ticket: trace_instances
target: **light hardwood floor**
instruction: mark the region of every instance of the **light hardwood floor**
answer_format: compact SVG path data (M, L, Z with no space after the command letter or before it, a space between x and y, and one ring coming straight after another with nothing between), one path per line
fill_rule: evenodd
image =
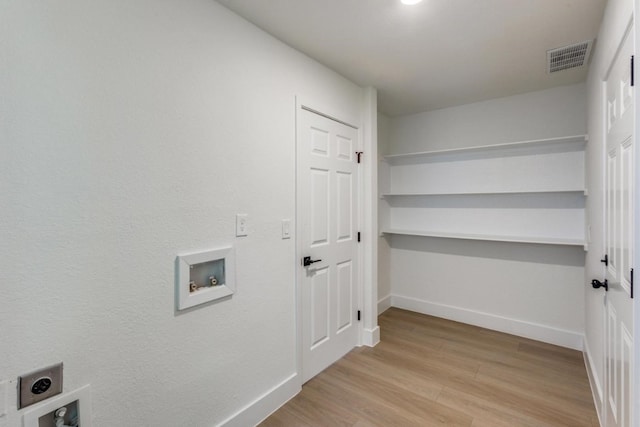
M487 427L548 426L599 426L581 352L455 322L393 308L380 315L381 341L375 348L358 347L304 385L300 393L261 424L262 427L283 426L460 426Z

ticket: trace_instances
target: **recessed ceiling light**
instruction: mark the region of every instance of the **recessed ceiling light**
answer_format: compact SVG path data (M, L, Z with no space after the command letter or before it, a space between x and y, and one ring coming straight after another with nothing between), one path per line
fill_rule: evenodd
M402 4L409 5L414 5L419 3L423 0L401 0Z

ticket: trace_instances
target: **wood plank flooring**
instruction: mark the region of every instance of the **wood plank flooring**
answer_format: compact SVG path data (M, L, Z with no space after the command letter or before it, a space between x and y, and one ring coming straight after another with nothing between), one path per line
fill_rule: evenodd
M307 427L316 426L443 426L502 427L533 426L599 426L581 352L399 309L391 308L380 316L381 342L374 348L365 347L357 348L304 385L300 393L262 423L262 427L285 426Z

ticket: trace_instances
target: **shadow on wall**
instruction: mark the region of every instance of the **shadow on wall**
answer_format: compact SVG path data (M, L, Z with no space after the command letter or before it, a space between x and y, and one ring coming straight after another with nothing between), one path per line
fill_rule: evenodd
M495 259L544 264L583 267L585 263L585 253L582 247L576 246L548 245L524 243L481 241L417 236L387 235L385 237L392 249L397 249L431 253L446 254L477 258Z

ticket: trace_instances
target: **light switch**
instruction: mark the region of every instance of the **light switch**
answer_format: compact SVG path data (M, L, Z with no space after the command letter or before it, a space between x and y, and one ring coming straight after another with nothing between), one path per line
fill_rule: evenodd
M291 220L289 219L283 219L282 222L282 239L290 239L291 237Z
M248 215L246 214L237 214L236 217L236 236L238 237L247 236L248 234Z

